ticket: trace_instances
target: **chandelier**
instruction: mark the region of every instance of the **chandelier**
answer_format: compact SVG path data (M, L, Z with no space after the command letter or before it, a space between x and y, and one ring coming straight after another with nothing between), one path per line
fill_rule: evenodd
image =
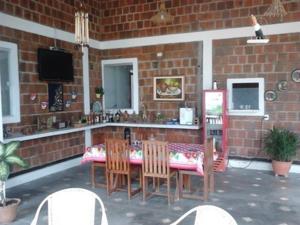
M155 24L157 25L160 24L169 23L173 21L173 16L170 15L166 9L165 4L163 1L160 5L160 7L159 11L156 15L152 16L150 20Z
M89 31L88 22L89 24L88 17L88 13L84 4L80 0L80 5L78 9L76 9L75 14L75 41L78 46L85 47L89 47L88 43L89 41Z
M271 5L264 14L264 16L273 17L279 17L281 22L283 19L283 17L287 15L287 13L281 1L279 0L273 0L272 4Z

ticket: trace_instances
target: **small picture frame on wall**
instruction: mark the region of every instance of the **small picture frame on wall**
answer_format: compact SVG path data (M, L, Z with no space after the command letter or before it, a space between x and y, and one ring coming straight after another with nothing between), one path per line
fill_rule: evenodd
M49 107L49 112L62 111L64 110L63 90L63 84L57 83L49 83L48 85L48 89Z
M159 77L154 77L153 84L153 96L154 100L171 101L180 101L184 100L184 77L182 76L163 76Z

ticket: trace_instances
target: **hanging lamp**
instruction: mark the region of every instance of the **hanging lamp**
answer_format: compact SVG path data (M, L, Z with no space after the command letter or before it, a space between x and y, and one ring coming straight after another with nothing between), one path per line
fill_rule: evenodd
M279 0L273 0L272 4L271 5L264 14L264 16L273 17L279 17L281 22L283 19L283 17L287 15L287 13L281 1Z
M80 1L79 8L78 7L75 11L75 43L80 47L89 47L88 42L89 44L89 28L88 13L85 6L83 2Z
M167 10L166 9L165 3L163 2L161 2L159 10L159 12L153 16L152 16L150 20L155 24L157 25L161 24L165 24L170 23L173 21L173 16L169 14Z

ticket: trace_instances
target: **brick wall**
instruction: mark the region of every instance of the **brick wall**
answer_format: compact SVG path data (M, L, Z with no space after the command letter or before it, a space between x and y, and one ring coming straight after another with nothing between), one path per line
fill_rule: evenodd
M195 143L199 144L202 143L202 135L200 130L195 130L173 129L167 129L147 128L130 128L132 141L135 136L137 140L148 139L149 137L153 137L157 140L161 141L165 141L179 143ZM93 132L93 144L104 143L105 138L124 138L124 127L106 127L108 128L94 129ZM143 133L143 138L138 138L142 135Z
M258 16L263 14L273 1L269 0L262 1L244 0L225 0L204 1L196 0L166 0L166 7L174 18L172 24L157 26L151 23L150 18L158 12L159 5L160 1L154 0L150 0L146 1L142 0L111 0L107 1L85 0L88 9L90 22L90 36L95 39L102 40L107 40L149 36L207 30L237 27L250 26L249 16L253 14ZM0 11L12 15L39 23L71 32L74 32L74 19L75 5L80 1L68 0L45 0L41 1L25 0L6 0L0 2ZM284 22L293 21L299 21L300 13L300 2L292 0L286 0L282 1L288 14L283 20ZM268 19L267 23L275 23L280 22L278 19Z
M226 78L233 78L260 77L265 78L265 90L277 90L277 82L281 80L288 80L288 88L284 91L277 91L278 97L276 101L272 102L265 102L265 113L270 115L270 121L262 121L262 117L230 116L229 131L229 147L231 155L248 156L261 156L265 155L261 151L261 140L266 130L275 126L288 128L300 134L300 83L293 82L291 78L291 72L296 68L300 68L300 34L295 34L275 35L270 37L270 43L262 45L246 45L246 38L215 41L213 43L214 48L213 57L213 79L218 81L221 87L226 87ZM300 159L300 154L298 150L298 159Z
M136 57L138 58L139 76L139 91L140 99L142 100L150 114L160 112L168 118L178 118L179 107L184 106L184 103L191 107L196 107L197 101L199 100L199 96L196 92L197 74L197 69L198 61L197 57L198 53L198 43L186 43L184 44L173 44L153 46L123 49L109 50L105 50L98 53L101 54L101 59L106 59L127 58ZM176 76L181 75L185 77L185 101L153 101L153 78L157 76ZM162 59L157 58L157 52L162 52L163 55ZM91 62L91 64L96 64L100 62Z
M52 116L56 116L57 121L78 120L83 110L82 66L81 57L81 53L74 49L74 45L66 42L57 41L57 46L64 49L73 54L74 72L74 82L63 83L64 93L64 101L71 100L71 91L75 89L78 93L76 101L72 103L69 109L65 107L64 111L58 112L49 112L49 109L42 110L40 105L42 101L48 102L48 82L39 80L37 68L37 48L47 48L54 45L54 40L44 37L0 26L0 40L16 43L18 47L19 73L20 86L21 122L14 124L10 124L6 127L14 133L19 132L25 134L32 134L37 131L37 118L45 121ZM25 159L29 161L31 168L37 166L66 158L81 153L84 145L83 132L58 136L22 142L20 153ZM33 102L30 98L31 93L36 93L37 97Z
M75 30L74 20L75 8L79 6L79 1L69 0L44 0L40 1L28 0L6 0L4 1L0 1L0 12L1 12L28 20L55 28L64 30L73 33ZM99 39L100 29L100 1L94 0L90 0L88 1L84 1L88 7L90 26L90 37L94 39Z

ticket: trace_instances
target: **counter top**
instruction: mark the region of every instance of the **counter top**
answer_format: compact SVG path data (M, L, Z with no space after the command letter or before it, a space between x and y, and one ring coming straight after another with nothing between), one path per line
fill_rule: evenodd
M60 135L77 132L88 130L105 127L130 127L151 128L172 129L180 129L193 130L197 130L201 128L201 125L182 125L178 124L174 125L168 124L164 124L142 123L131 123L127 122L129 123L102 123L90 125L83 126L78 128L73 128L73 127L61 129L55 129L40 131L30 135L15 134L11 134L8 138L4 139L4 143L7 143L11 141L23 141L36 139L40 138L53 136Z

